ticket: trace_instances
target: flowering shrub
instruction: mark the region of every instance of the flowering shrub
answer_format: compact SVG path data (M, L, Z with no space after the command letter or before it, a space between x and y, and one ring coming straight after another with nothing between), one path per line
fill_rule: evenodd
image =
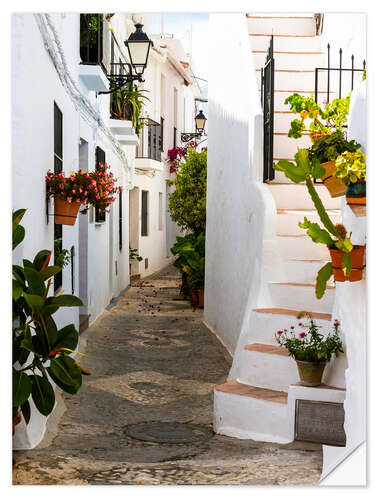
M325 361L329 361L333 353L343 352L343 348L341 340L338 333L340 323L336 319L334 323L334 331L326 336L319 333L319 328L311 317L310 317L308 326L300 322L298 325L301 331L297 333L294 325L287 329L280 330L276 332L275 337L278 343L289 351L289 355L295 359L301 361L307 361L317 363Z
M170 173L175 173L180 165L180 163L186 156L188 152L188 149L191 148L195 149L197 147L197 143L195 141L191 141L187 143L185 147L181 148L182 147L175 147L171 149L168 150L168 158L170 162Z
M362 182L366 182L366 157L360 149L354 152L346 151L337 157L335 162L336 168L334 172L334 176L340 179L344 184L348 186L351 184Z
M88 172L80 169L67 177L63 171L57 174L48 171L46 176L47 190L48 197L53 196L72 203L77 202L85 206L82 212L86 212L90 205L94 206L101 212L107 209L115 200L115 194L119 193L123 188L114 185L118 179L114 177L112 173L108 172L110 166L99 164L95 172Z

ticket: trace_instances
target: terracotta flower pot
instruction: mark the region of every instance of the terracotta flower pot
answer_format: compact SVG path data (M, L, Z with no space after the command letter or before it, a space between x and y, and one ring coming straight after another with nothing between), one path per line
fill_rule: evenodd
M342 196L346 194L347 188L340 180L332 175L336 167L335 165L335 161L329 161L322 164L326 171L322 179L326 188L327 188L332 198L333 197L337 197Z
M196 293L197 293L198 299L198 305L200 308L204 308L204 290L199 289Z
M296 360L298 370L300 378L300 382L302 386L315 387L321 385L321 381L324 370L326 365L326 361L322 361L318 363L313 362Z
M366 183L364 182L359 182L354 184L350 184L346 192L346 200L349 206L350 205L366 205Z
M60 224L73 226L75 224L77 216L81 203L75 202L69 203L68 201L60 199L55 197L54 202L55 223Z
M342 262L345 254L343 251L335 249L329 249L331 257L334 277L335 281L343 282L344 281L352 281L350 282L360 281L362 277L364 265L364 258L365 246L356 245L350 253L351 258L352 262L352 269L348 277L345 275L342 269Z
M191 294L190 298L190 302L193 307L197 307L199 303L199 300L198 295L196 291L192 291Z

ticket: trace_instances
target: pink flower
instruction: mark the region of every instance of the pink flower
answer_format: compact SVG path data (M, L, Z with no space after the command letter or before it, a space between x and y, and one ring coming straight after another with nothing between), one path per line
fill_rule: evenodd
M67 197L68 204L69 203L73 202L72 201L72 197Z
M278 336L279 335L283 333L283 332L284 331L280 330L278 331L277 332Z
M300 338L303 338L307 336L308 335L304 332L302 332L299 334Z
M294 326L289 327L292 329L294 329Z

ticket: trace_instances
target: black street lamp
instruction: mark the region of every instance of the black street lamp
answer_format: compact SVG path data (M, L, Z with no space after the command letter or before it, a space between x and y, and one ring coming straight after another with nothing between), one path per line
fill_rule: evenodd
M142 29L143 25L140 23L135 24L136 31L132 33L124 43L128 50L130 60L130 64L126 63L112 64L112 67L120 65L120 74L114 74L108 75L112 88L108 91L98 93L102 94L110 94L120 89L128 83L135 81L144 82L143 75L144 71L147 66L150 49L153 45L153 42ZM126 74L121 73L124 69L128 70Z
M204 131L205 125L207 120L202 110L201 109L194 119L195 121L196 132L194 133L187 133L185 132L181 133L181 141L184 142L188 142L195 138L198 138L204 135L206 135Z

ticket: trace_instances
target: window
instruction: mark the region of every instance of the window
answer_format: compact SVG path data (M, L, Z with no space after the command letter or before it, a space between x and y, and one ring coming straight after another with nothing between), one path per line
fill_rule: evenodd
M122 224L123 224L122 217L122 191L120 191L119 196L119 248L120 252L122 249L122 245L123 241L122 242L123 237Z
M175 148L177 145L177 129L178 128L174 127L173 132L173 147Z
M147 191L142 190L141 203L141 236L148 236L148 198L149 192Z
M159 144L159 148L160 152L163 152L164 150L164 118L162 117L160 117L160 129Z
M173 99L174 107L174 121L173 140L173 147L176 147L177 145L177 140L178 120L178 91L175 87L174 90L174 101Z
M58 173L62 171L63 167L63 117L62 113L55 102L54 104L54 173ZM54 256L56 259L56 253L61 252L63 247L62 237L63 239L62 225L54 223ZM54 292L56 293L58 289L62 287L62 271L54 276Z
M105 153L100 147L96 147L95 156L95 169L97 170L100 163L105 164ZM95 222L99 223L104 222L105 222L106 218L106 214L104 210L104 212L99 212L99 210L95 209Z
M158 229L161 230L163 229L163 223L162 225L163 217L163 195L160 191L159 193L159 197L158 214Z

